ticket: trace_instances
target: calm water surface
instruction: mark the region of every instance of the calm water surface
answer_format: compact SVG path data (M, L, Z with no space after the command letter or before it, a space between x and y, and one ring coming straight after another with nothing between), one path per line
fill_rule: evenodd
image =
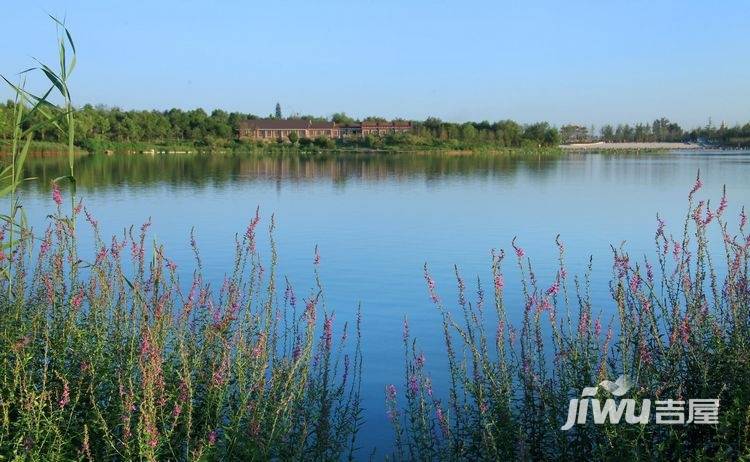
M232 262L233 234L243 231L259 205L263 218L275 213L281 273L288 276L300 297L313 287L312 266L314 245L320 246L322 275L328 306L336 311L337 322L353 319L357 304L362 303L364 340L364 400L366 425L362 434L362 447L389 447L392 433L384 412L384 387L391 382L403 388L401 327L403 317L408 315L411 331L424 351L438 391L445 382L440 318L428 297L421 268L428 262L442 297L447 303L456 300L454 263L469 282L478 276L490 287L490 250L509 249L514 235L533 262L542 285L551 283L557 265L554 238L559 233L566 245L571 273L582 273L592 256L594 310L608 320L613 311L608 285L611 266L611 245L624 244L634 258L652 252L657 211L675 231L686 214L686 196L699 169L706 185L700 193L717 203L725 183L730 197L729 214L738 214L740 204L750 204L750 153L677 152L649 155L581 154L536 157L420 155L416 154L313 157L257 155L87 156L78 159L79 193L108 236L151 217L153 233L184 272L189 275L193 260L188 246L190 229L194 226L208 277L220 281ZM64 158L31 158L29 175L39 178L25 190L24 207L31 223L40 228L53 208L48 188L49 180L66 173ZM505 263L507 303L511 319L518 321L522 307L515 264Z

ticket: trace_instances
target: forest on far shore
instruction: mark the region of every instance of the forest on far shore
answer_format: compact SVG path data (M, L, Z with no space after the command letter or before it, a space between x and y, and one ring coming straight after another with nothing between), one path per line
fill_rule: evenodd
M431 117L421 121L413 121L414 130L410 133L378 137L372 136L345 142L370 147L389 145L403 145L425 147L467 148L485 146L509 148L518 147L544 147L567 143L599 141L614 142L694 142L723 147L750 147L750 123L732 126L710 124L688 130L664 117L649 123L606 125L596 127L570 124L556 127L546 122L523 124L510 120L455 123ZM163 111L153 110L124 110L114 107L86 105L76 110L75 145L91 151L135 143L169 144L214 147L225 147L237 144L237 129L240 121L259 118L255 115L216 109L209 113L202 109L187 110L173 109ZM279 118L297 118L346 124L364 121L385 121L380 117L370 117L360 120L353 119L344 113L337 113L328 118L304 115L282 116L281 108L277 106L277 112L268 117ZM14 102L9 101L0 106L0 140L6 140L12 137ZM65 136L51 126L36 131L35 142L63 142ZM31 125L44 116L32 113L26 122Z

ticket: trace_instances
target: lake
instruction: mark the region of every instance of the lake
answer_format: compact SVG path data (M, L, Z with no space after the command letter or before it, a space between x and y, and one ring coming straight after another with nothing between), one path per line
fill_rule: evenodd
M428 297L422 266L428 264L443 300L456 304L454 265L458 265L472 292L477 275L490 290L490 250L509 249L513 236L531 258L541 285L552 283L557 265L556 234L565 242L570 273L582 274L592 257L594 311L608 321L613 309L608 284L611 273L611 247L623 244L636 259L653 252L657 211L672 231L679 232L687 210L687 196L699 169L706 187L699 194L717 204L726 183L730 204L727 216L736 217L741 204L750 204L750 152L688 152L645 154L577 153L541 156L408 154L293 155L289 154L101 155L81 156L77 161L78 192L106 235L121 234L123 229L151 218L153 234L185 275L191 275L193 264L188 235L194 226L207 277L219 283L232 262L234 233L242 233L259 206L264 225L275 215L280 274L288 276L299 296L307 295L313 286L313 257L316 244L321 254L320 269L328 307L336 312L336 322L353 321L359 303L363 313L364 370L363 399L366 423L361 435L361 447L389 448L393 435L384 408L384 387L391 383L403 388L402 317L408 316L411 332L424 352L437 390L445 383L441 318ZM62 157L34 157L28 161L28 176L37 177L23 191L24 211L35 228L45 227L54 208L49 189L50 180L66 173L67 161ZM522 309L517 268L510 257L505 263L506 297L510 320L518 320ZM82 247L91 232L81 225ZM260 246L268 253L265 234Z

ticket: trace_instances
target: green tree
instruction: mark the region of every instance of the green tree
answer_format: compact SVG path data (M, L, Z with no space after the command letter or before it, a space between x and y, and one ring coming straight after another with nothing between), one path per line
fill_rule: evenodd
M275 118L277 119L281 119L282 117L282 112L281 107L279 102L276 103L275 112Z
M356 121L355 120L347 115L347 114L343 112L338 112L340 113L334 113L331 118L331 121L337 124L344 125L348 125L352 124Z
M319 147L322 148L333 148L335 145L335 141L325 136L319 136L314 139L314 144Z
M544 143L545 139L545 135L547 131L550 127L547 122L541 122L533 124L527 125L524 129L523 134L523 138L527 140L532 141L538 144Z
M477 137L477 130L472 123L466 123L461 126L461 137L464 141L473 142Z

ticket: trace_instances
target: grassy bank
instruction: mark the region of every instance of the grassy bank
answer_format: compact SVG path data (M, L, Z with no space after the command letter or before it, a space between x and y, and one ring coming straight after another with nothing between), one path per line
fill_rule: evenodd
M336 142L330 141L325 143L301 143L233 142L220 145L208 146L198 142L181 141L169 142L119 142L85 143L75 147L79 153L105 154L112 153L142 154L250 153L270 152L296 154L337 153L370 153L374 154L407 153L469 154L476 153L482 154L515 155L530 154L537 155L558 154L564 151L558 147L541 147L537 146L509 147L492 144L467 145L439 144L381 144L370 146L364 143ZM44 142L32 142L30 151L34 152L66 154L68 147L60 143ZM0 152L9 152L11 141L0 141Z
M35 141L31 140L29 147L29 152L32 153L48 155L67 155L68 151L68 147L66 144L58 142ZM0 140L0 155L7 155L11 153L12 149L12 140ZM84 154L88 152L80 147L75 147L75 154Z

